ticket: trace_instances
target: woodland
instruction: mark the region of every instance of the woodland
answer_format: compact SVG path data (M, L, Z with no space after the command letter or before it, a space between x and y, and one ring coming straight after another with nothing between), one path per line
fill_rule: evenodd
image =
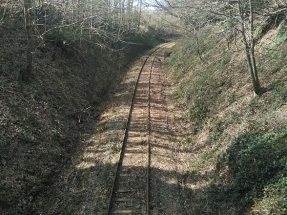
M179 149L188 155L184 159L180 176L184 205L180 214L230 214L282 215L287 213L287 69L286 63L287 51L287 0L62 0L0 0L0 215L35 214L106 214L110 179L114 170L111 155L118 153L117 147L110 147L105 154L95 158L97 165L92 168L82 168L78 165L83 159L83 155L97 134L101 141L110 128L109 120L101 121L109 109L114 116L120 110L116 95L121 91L134 87L134 82L123 86L123 80L130 71L138 70L148 52L160 44L173 41L174 45L163 63L166 85L170 95L170 102L181 111L181 115L174 118L178 125L178 132L184 129L184 135L177 135Z

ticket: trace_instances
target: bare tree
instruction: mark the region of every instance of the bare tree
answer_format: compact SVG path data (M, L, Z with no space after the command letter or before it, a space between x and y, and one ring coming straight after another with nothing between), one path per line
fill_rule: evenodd
M241 33L242 42L245 53L248 69L252 80L254 93L258 95L262 92L258 74L257 66L256 64L255 47L254 24L255 16L259 19L263 19L269 15L287 10L286 7L278 9L279 5L286 5L286 2L275 0L268 1L262 0L224 0L220 1L204 0L195 0L191 1L183 0L155 0L155 5L162 10L163 10L170 14L179 18L183 21L185 28L189 28L191 33L193 29L198 29L199 26L203 26L212 22L216 22L217 19L224 20L231 20L235 23L231 26ZM199 52L198 54L201 60L202 58ZM197 32L193 31L195 36ZM196 36L194 40L198 41Z
M33 66L33 53L38 46L45 46L45 42L49 42L54 43L58 40L65 40L71 49L80 51L81 47L74 47L84 42L102 47L108 47L116 41L122 41L123 36L126 32L138 30L140 29L141 12L143 0L68 0L64 1L48 0L44 1L40 0L23 0L23 4L18 0L2 0L0 7L0 21L14 24L9 14L13 14L21 20L21 25L25 27L25 37L26 41L25 54L25 66L21 70L21 79L26 82L30 82Z
M255 45L254 38L254 18L253 13L254 15L253 6L253 2L252 0L248 0L249 2L249 24L248 22L249 28L249 42L248 39L247 34L248 34L246 29L243 14L244 16L244 12L242 8L242 0L238 0L238 14L240 18L240 22L242 39L244 46L245 53L249 71L252 79L254 93L258 95L261 91L261 88L258 76L258 72L255 58L254 49Z
M23 72L22 77L22 78L25 82L29 82L31 77L32 69L32 61L33 43L33 36L32 38L33 31L32 12L32 0L24 0L24 15L26 34L27 39L26 58L26 67Z

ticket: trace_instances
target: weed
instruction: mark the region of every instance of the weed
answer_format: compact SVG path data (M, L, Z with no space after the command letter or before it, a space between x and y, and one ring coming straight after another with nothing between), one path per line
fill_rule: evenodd
M280 105L284 104L287 100L287 91L285 79L287 78L282 78L281 80L275 81L272 83L273 95L272 97L268 97L267 100L270 105L271 105L272 109L277 109Z
M104 164L97 168L99 169L98 173L96 177L97 185L95 192L95 198L93 206L93 210L96 212L106 211L107 209L108 198L109 196L110 191L109 188L111 182L112 184L112 178L113 180L111 173L113 170L113 168L115 167L108 163Z
M287 177L284 177L279 179L279 180L269 184L264 188L263 192L263 196L254 207L254 210L269 211L273 213L271 214L286 214L287 210L287 200L286 196L287 190Z
M212 141L215 143L220 140L221 136L222 137L224 136L222 135L225 128L225 124L224 120L220 120L216 121L212 129L211 134Z
M221 61L222 68L226 68L226 65L230 62L231 58L229 54L228 54L224 56Z
M260 47L260 48L263 52L264 53L259 61L259 70L265 73L269 73L272 74L276 73L281 70L280 69L284 67L285 57L286 59L287 54L285 50L286 50L287 41L286 24L287 20L283 20L279 26L276 38L273 40L269 48Z
M32 108L25 107L26 105L28 106L32 104L27 103L29 104L25 104L25 106L21 108L20 109L19 104L10 104L13 109L14 109L17 116L20 120L20 122L22 125L24 124L29 127L32 132L36 133L41 131L42 127L41 123L39 121L31 109Z
M32 137L28 134L20 134L18 137L19 143L22 144L30 144L34 142Z
M287 97L285 71L285 59L287 55L285 52L287 44L286 24L282 23L281 28L270 46L269 40L259 44L261 55L259 60L260 72L259 77L263 84L268 84L268 91L260 96L251 98L246 88L251 86L246 84L247 77L244 73L246 66L236 64L243 64L244 53L237 53L233 55L241 58L232 65L230 55L225 55L224 38L220 41L212 38L203 31L199 33L199 51L205 63L198 60L196 43L189 41L184 44L181 51L173 51L172 60L168 58L167 67L173 75L170 83L180 84L172 96L177 103L187 108L190 122L195 125L196 134L191 138L187 136L183 137L181 143L195 150L197 158L191 161L189 172L196 173L206 181L213 181L207 186L199 190L208 195L208 210L213 211L205 214L286 214L286 193L287 161L286 157L287 151L287 126L279 128L278 123L282 126L285 122L285 110L281 105L286 103ZM258 30L257 35L259 41L262 31ZM210 170L210 175L204 174L205 170ZM264 47L265 42L271 47ZM196 183L200 184L200 180L195 179ZM227 107L236 102L231 108ZM228 93L232 87L232 93ZM243 134L238 134L241 130Z
M182 145L189 146L193 143L193 141L191 137L187 135L181 142Z
M236 101L237 97L235 92L232 92L232 93L228 95L228 99L230 105L231 104Z
M276 192L282 200L277 202L276 210L284 211L286 207L285 202L286 204L285 197L281 198L280 192L285 192L286 188L285 185L286 181L282 181L282 177L286 180L287 174L286 164L287 160L286 156L287 151L287 147L286 143L287 139L287 132L286 128L282 128L275 131L270 131L264 134L256 134L242 135L235 139L233 143L226 152L225 159L220 160L221 164L217 164L218 167L228 166L229 172L227 173L233 180L231 184L226 184L222 187L215 186L210 189L210 198L215 207L219 207L220 202L228 202L235 205L240 209L252 204L254 198L262 198L262 193L265 192L265 198L269 198L268 192ZM276 185L278 189L273 189Z
M124 130L128 127L127 126L128 121L127 120L123 120L122 123L122 130Z

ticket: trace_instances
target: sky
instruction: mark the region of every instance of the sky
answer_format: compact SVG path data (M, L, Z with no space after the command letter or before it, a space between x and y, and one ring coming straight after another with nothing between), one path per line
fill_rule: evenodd
M143 2L147 4L148 6L149 4L148 9L153 10L155 10L155 8L151 6L154 5L155 5L155 0L143 0Z

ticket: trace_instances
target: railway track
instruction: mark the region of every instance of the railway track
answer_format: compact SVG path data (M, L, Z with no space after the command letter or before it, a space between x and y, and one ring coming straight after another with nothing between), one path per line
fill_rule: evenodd
M122 147L119 159L109 200L108 215L117 214L150 214L150 176L151 145L150 141L151 125L151 113L150 109L151 93L152 88L151 85L153 77L152 72L156 65L160 64L164 56L164 53L168 44L166 44L159 47L150 54L146 59L141 68L135 88L125 133L122 144Z

